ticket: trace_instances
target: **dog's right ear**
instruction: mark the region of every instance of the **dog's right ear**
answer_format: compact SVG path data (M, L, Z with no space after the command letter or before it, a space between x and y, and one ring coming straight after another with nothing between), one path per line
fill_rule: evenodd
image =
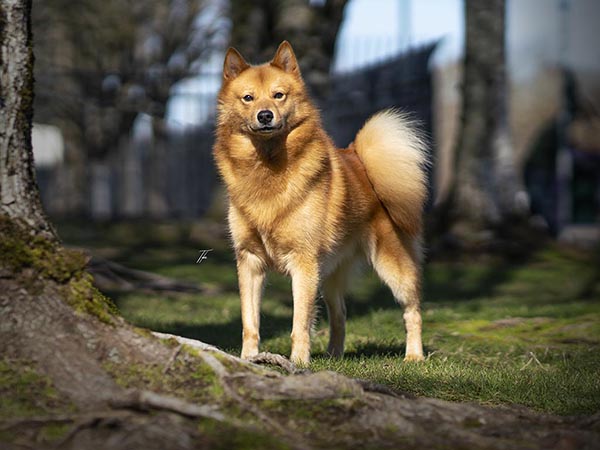
M244 60L244 59L238 51L232 47L230 47L227 52L225 57L223 69L223 78L225 81L229 81L235 78L241 74L245 70L251 66Z

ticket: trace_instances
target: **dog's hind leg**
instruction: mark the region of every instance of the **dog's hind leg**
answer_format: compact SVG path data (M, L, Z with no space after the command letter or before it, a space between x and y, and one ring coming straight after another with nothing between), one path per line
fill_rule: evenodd
M350 264L345 261L331 274L323 281L322 290L324 300L327 307L330 329L330 334L329 343L327 351L330 356L335 357L342 357L344 350L346 315L346 308L343 295L346 287L348 273Z
M379 276L390 288L397 302L404 306L404 321L406 332L406 350L405 361L423 361L422 334L422 321L420 311L421 259L421 243L418 237L413 238L399 235L391 222L382 220L377 222L372 233L369 245L369 256L374 267Z

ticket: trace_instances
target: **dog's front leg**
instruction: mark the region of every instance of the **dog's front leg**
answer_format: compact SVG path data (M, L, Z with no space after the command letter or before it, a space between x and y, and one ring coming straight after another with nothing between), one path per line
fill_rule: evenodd
M292 272L292 280L293 302L294 306L293 313L293 324L291 336L292 343L291 360L295 363L303 365L307 365L310 361L310 333L314 317L314 305L319 283L318 266L317 262L312 263L305 263L296 267Z
M260 307L262 292L265 276L265 272L264 265L259 257L246 251L239 251L237 258L238 279L241 302L241 308L243 331L243 339L241 357L245 359L249 358L258 354L260 337L259 329L260 325Z

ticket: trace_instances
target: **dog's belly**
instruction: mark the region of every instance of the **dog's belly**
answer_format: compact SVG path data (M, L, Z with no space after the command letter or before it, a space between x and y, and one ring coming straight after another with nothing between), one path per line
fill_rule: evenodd
M337 247L332 251L323 254L319 261L320 273L321 279L325 279L341 266L355 263L353 262L362 257L362 251L359 240L356 238L352 238Z

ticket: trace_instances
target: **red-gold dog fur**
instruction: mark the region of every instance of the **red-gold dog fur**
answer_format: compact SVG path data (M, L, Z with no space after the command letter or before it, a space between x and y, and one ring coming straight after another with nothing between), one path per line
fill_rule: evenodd
M235 49L230 48L225 57L222 86L218 98L218 126L214 154L217 165L227 188L229 200L229 224L237 260L243 327L242 358L248 358L258 354L261 297L266 270L270 268L291 276L294 310L293 315L291 360L306 365L310 359L310 333L317 293L320 288L329 313L330 337L328 352L333 356L342 356L344 346L346 313L343 295L349 271L357 257L366 256L382 279L391 289L397 301L403 305L406 331L406 360L422 360L420 290L422 211L426 193L424 168L425 152L422 142L403 117L395 111L381 112L369 119L348 149L337 149L322 127L319 113L308 97L294 53L289 43L283 41L271 62L251 67Z

